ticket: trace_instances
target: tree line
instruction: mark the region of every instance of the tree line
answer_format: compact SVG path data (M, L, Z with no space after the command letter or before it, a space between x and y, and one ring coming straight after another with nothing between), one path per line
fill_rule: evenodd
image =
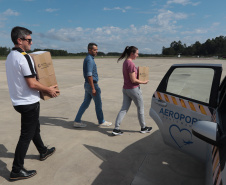
M226 37L224 36L220 36L210 40L210 39L206 40L206 42L202 44L198 41L197 41L193 44L189 46L187 46L180 41L173 41L168 48L164 47L162 48L162 52L159 56L159 54L144 54L140 53L139 55L140 57L161 56L174 56L180 54L181 54L185 56L215 56L222 57L226 58ZM39 49L37 48L33 50L28 52L29 53L37 51L48 51L50 52L52 56L86 56L88 52L70 53L69 53L65 50L45 49ZM113 56L118 57L122 54L121 53L115 52L110 52L106 53L99 51L101 52L98 52L97 56ZM6 56L10 53L11 49L6 47L0 47L0 56Z
M51 56L86 56L87 54L87 52L71 53L69 53L65 50L48 49L42 49L34 48L36 49L26 52L29 53L30 53L38 51L49 51L51 54ZM100 51L100 52L97 53L97 56L115 56L119 57L121 54L122 53L115 52L111 52L105 53ZM6 56L10 53L11 49L6 47L0 47L0 56ZM141 54L143 53L139 54L142 57L154 56L151 54Z
M173 41L168 48L164 47L162 49L162 55L176 55L181 54L187 56L195 56L193 55L200 56L213 56L226 57L226 37L224 36L220 36L210 40L211 39L206 40L206 42L202 44L198 41L197 41L193 44L189 46L187 46L180 41L176 42L177 41Z

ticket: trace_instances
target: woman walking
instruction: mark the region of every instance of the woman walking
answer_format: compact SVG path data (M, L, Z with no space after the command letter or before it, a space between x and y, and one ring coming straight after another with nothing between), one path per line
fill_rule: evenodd
M124 79L123 92L123 103L120 112L119 112L115 122L115 127L113 130L112 134L115 135L122 135L123 132L119 129L121 123L123 119L130 107L132 101L134 102L137 108L137 111L139 123L141 127L141 133L148 133L153 128L151 127L147 127L144 118L144 107L143 102L142 93L140 89L140 85L138 84L147 84L149 80L145 81L140 81L137 77L137 68L136 68L134 63L133 62L138 56L139 51L137 50L139 49L134 46L127 46L122 54L119 58L117 62L118 62L124 58L125 58L125 60L123 64L123 75Z

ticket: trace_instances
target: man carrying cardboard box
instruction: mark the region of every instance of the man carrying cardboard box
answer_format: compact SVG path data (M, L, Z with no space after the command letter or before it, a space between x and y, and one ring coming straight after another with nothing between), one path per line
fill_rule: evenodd
M26 179L34 176L37 172L34 170L26 170L24 167L24 159L29 146L31 140L32 140L40 154L40 160L42 161L46 159L56 151L55 146L49 149L44 145L40 135L40 127L39 118L40 106L39 102L40 100L40 96L39 91L43 91L47 93L52 97L57 97L58 90L56 89L57 85L49 87L43 85L36 80L36 72L34 67L34 63L32 59L26 52L30 50L32 43L31 35L32 31L22 27L14 27L11 32L11 38L15 46L12 50L8 56L5 64L6 68L6 72L10 96L15 110L21 114L21 132L19 140L16 148L15 153L12 170L10 174L10 180L15 180Z

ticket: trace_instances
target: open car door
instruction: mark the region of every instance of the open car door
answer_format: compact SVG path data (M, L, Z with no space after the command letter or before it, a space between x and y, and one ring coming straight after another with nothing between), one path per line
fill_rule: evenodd
M204 161L206 160L206 154L209 144L193 135L192 130L192 125L198 121L209 121L216 122L216 112L219 87L222 70L222 66L219 64L174 64L168 71L160 83L156 91L153 95L151 104L150 115L159 127L161 134L165 143L181 151L194 156Z

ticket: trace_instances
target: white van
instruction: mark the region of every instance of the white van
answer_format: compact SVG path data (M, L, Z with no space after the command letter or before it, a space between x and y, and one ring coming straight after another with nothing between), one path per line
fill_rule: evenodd
M163 78L152 98L151 106L149 114L158 126L165 143L183 152L193 156L206 163L206 184L211 185L218 185L226 183L226 171L225 167L226 153L226 85L226 78L224 78L220 84L222 69L222 64L174 64L168 71Z

